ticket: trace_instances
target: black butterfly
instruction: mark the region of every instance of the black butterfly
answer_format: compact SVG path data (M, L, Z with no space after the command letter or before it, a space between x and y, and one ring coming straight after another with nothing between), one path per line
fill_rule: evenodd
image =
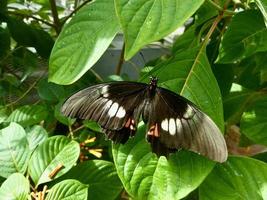
M83 119L89 119L98 122L109 139L119 143L125 143L130 137L135 135L138 122L141 115L144 122L148 124L148 130L146 135L148 142L150 142L153 150L158 156L163 155L167 156L169 153L182 148L191 150L219 162L224 162L227 158L227 149L225 141L220 131L214 122L205 114L201 111L191 102L183 97L176 94L166 89L157 86L157 78L152 77L149 84L133 82L116 82L99 84L84 89L73 95L66 101L62 107L62 113L67 116Z

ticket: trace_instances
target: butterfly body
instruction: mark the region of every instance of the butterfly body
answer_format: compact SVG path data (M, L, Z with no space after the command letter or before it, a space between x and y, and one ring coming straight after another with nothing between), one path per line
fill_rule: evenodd
M158 156L163 155L167 156L171 152L173 152L181 148L187 149L201 154L213 160L220 162L224 162L227 158L227 148L223 137L215 123L205 114L201 111L192 103L183 97L163 88L157 86L157 79L152 77L149 84L133 82L118 82L106 83L95 85L80 91L69 98L64 104L62 108L62 113L66 116L93 120L99 123L107 137L117 143L125 143L131 137L135 135L140 117L148 126L146 136L147 140L151 143L152 151L155 152Z

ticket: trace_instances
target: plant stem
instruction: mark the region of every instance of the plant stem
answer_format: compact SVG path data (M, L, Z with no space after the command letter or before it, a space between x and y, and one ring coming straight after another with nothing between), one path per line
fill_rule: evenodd
M61 25L58 15L56 4L55 0L49 0L51 8L51 10L53 18L53 22L56 33L59 35L59 34L61 30Z
M117 66L115 70L115 74L118 75L120 75L123 63L124 63L124 57L125 47L125 43L124 43L122 48L119 61Z

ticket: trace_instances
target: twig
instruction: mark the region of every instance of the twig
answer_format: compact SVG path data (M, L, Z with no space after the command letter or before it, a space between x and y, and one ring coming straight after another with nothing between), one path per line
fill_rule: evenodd
M58 15L56 4L55 0L49 0L51 8L51 10L53 18L53 22L56 33L59 34L61 30L61 25Z
M35 20L43 23L49 26L54 27L55 27L55 25L47 21L40 18L36 17L32 15L28 15L23 13L18 13L13 11L12 13L12 11L8 11L8 14L14 15L26 18L31 18Z
M125 43L124 43L122 48L119 61L117 66L115 70L115 74L118 75L120 75L123 63L124 63L124 57L125 47Z

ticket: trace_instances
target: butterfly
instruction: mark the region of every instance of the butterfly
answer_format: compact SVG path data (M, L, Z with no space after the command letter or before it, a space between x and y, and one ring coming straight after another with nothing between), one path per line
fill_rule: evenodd
M158 79L152 76L149 84L125 81L97 84L82 90L69 97L62 106L61 111L64 115L69 117L96 121L102 127L102 131L107 135L107 137L117 143L126 143L128 139L136 134L137 127L140 117L148 126L146 136L147 140L151 145L153 152L160 156L162 155L167 157L170 153L174 152L182 148L192 151L207 157L212 160L219 162L225 162L228 155L225 140L219 129L209 116L204 113L194 104L185 98L169 90L157 86Z

